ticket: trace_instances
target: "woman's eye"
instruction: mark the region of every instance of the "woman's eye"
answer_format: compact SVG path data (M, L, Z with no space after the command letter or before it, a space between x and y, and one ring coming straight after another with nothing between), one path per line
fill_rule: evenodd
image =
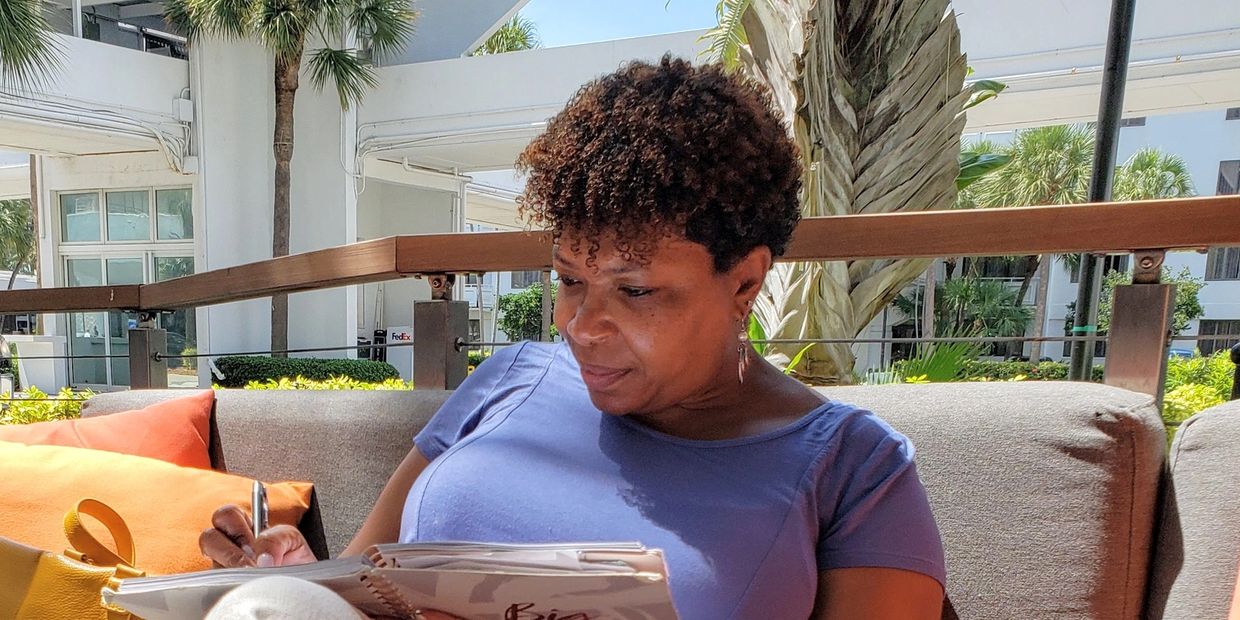
M621 291L626 295L633 298L642 297L650 294L654 290L652 289L632 287L621 287Z
M558 280L561 285L568 287L572 287L578 285L580 281L569 277L563 276L559 276Z

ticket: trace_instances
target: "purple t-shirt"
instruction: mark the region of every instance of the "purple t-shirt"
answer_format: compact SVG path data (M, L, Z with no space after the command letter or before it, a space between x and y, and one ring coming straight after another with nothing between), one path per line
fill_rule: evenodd
M574 359L567 346L526 343L503 349L477 369L415 438L416 447L432 462L411 488L403 511L401 542L450 540L500 542L636 541L665 552L674 604L683 620L807 618L812 610L820 571L846 567L889 567L915 571L945 582L944 556L937 528L913 461L913 445L876 416L851 405L831 401L782 428L751 437L711 441L689 440L663 434L627 417L606 415L592 405Z

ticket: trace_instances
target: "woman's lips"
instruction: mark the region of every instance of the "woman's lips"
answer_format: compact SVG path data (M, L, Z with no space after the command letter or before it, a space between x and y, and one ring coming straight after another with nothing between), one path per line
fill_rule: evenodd
M592 391L603 391L613 386L622 379L629 373L629 369L621 369L585 364L580 364L581 375L588 388Z

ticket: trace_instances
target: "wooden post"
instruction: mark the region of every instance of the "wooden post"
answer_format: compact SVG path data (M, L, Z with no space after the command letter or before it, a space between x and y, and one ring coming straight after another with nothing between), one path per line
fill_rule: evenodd
M413 381L416 389L455 389L464 380L467 373L467 354L465 344L468 331L469 303L464 301L433 300L414 302L413 321Z
M164 389L168 387L167 360L161 356L166 355L167 341L166 330L158 328L138 327L129 330L129 364L131 389Z

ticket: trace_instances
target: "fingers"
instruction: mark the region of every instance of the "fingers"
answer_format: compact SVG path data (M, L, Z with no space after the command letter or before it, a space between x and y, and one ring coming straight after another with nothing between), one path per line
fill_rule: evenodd
M289 525L276 525L263 531L254 542L253 549L256 558L255 564L260 567L281 566L287 564L303 563L307 561L304 556L308 555L312 561L314 554L310 553L303 535L297 528Z
M237 547L253 547L255 540L252 523L249 516L239 506L230 504L223 506L215 511L212 516L212 525L233 541Z
M253 556L249 556L228 536L216 528L207 528L200 535L199 542L201 551L204 556L210 559L217 568L229 568L254 566Z

